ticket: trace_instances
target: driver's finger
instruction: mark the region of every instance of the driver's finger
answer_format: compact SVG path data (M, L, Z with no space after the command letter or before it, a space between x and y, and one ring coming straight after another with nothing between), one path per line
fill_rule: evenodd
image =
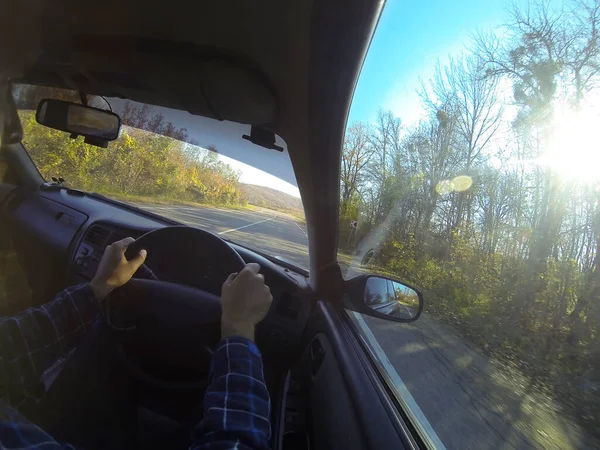
M256 263L248 263L244 268L242 271L243 272L248 272L256 274L258 274L260 270L260 265Z
M231 284L238 274L236 271L235 273L231 273L227 278L224 283L224 285L228 285Z
M128 246L132 244L136 240L132 237L128 237L123 239L112 244L112 247L116 249L117 251L124 252Z
M141 249L136 256L133 257L127 264L129 265L136 270L143 264L147 256L147 252L145 249Z

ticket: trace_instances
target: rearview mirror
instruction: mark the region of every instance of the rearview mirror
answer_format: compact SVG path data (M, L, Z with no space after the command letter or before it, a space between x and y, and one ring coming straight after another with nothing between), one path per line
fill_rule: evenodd
M361 275L346 282L345 295L345 307L360 313L393 321L402 322L412 322L418 319L422 312L424 303L422 294L419 290L403 282L376 275Z
M60 100L50 99L44 99L39 103L36 114L36 118L37 122L48 127L71 133L75 137L80 135L86 137L86 143L105 147L108 142L117 139L121 126L121 121L119 116L112 112L75 103Z

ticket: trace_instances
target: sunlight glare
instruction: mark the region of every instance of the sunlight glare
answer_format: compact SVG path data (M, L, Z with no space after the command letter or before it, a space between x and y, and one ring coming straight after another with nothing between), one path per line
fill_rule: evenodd
M577 113L571 110L557 116L555 120L556 124L548 151L537 160L540 165L550 167L566 180L578 181L587 183L600 180L600 116L590 109L585 109Z

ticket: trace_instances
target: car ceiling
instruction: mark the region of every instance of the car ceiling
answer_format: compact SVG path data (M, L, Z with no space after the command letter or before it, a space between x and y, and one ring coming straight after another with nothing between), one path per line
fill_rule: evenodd
M277 100L284 103L306 85L309 56L311 2L302 1L286 2L275 1L255 2L238 1L210 2L157 1L144 3L109 0L99 3L68 0L46 2L42 18L41 57L29 77L40 82L45 78L53 84L65 83L69 87L105 94L118 94L141 102L188 110L192 113L211 116L197 87L203 78L203 62L218 55L243 72L264 75L263 81L274 89ZM261 123L250 115L243 123ZM239 75L231 82L238 82L244 77ZM273 117L272 123L279 121L280 117ZM217 116L213 118L237 119Z
M311 263L311 277L328 271L336 265L340 154L348 110L358 75L383 5L383 1L348 0L292 1L270 0L255 2L240 0L213 2L189 2L181 0L140 2L117 0L84 3L80 0L48 0L36 15L29 10L32 22L39 21L40 35L33 32L26 34L37 48L35 63L23 71L19 81L35 84L76 89L95 94L128 98L136 101L185 110L198 115L259 125L274 131L286 141L302 197L307 218Z

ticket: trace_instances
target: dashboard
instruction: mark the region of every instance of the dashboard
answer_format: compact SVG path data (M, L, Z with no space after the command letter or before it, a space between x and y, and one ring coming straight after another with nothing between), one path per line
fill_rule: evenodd
M132 207L75 191L60 189L37 192L16 188L6 198L1 206L3 226L9 225L14 245L34 291L34 303L42 304L66 286L89 281L95 273L105 247L113 242L128 236L137 238L149 231L181 223ZM257 331L259 342L276 352L299 344L311 310L313 295L306 275L274 262L251 250L233 243L229 243L247 263L254 262L259 264L266 283L270 287L273 297L271 310ZM191 267L187 273L182 273L181 268L175 270L168 257L156 261L149 255L147 264L161 280L186 284L185 280L200 273L209 273L214 255L204 255L198 260L199 267Z

